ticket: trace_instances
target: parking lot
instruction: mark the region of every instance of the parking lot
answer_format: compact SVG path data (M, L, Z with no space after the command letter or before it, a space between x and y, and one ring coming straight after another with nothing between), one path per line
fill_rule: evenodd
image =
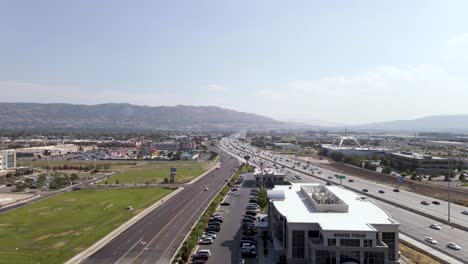
M241 224L246 207L249 201L249 196L253 188L243 187L239 187L237 193L231 192L229 193L224 201L230 204L229 206L224 205L220 206L217 212L222 218L223 220L220 231L216 233L216 237L213 241L213 244L207 245L200 245L198 249L210 249L211 255L206 263L214 264L217 263L257 263L257 260L254 255L249 258L242 258L241 253L241 241L242 231ZM253 238L256 239L255 235Z

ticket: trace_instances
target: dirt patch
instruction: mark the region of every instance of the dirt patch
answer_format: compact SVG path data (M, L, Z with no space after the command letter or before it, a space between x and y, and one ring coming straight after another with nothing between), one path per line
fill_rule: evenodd
M5 223L0 223L0 227L8 227L13 225Z
M57 243L53 245L52 244L52 248L56 249L61 247L65 245L68 241L62 241Z
M35 239L35 241L40 241L48 238L52 236L53 235L49 234L47 235L43 235Z
M65 202L75 202L78 200L75 198L72 198L63 200Z
M66 236L76 231L74 230L69 230L71 231L67 231L59 234L52 235L55 237L59 237Z
M104 208L104 210L105 210L113 206L112 202L111 204L106 205Z
M87 227L83 229L83 230L87 231L92 229L96 226L89 226L91 227Z

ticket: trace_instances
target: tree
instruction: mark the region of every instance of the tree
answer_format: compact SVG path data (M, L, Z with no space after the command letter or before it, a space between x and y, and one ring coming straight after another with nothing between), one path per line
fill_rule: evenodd
M105 184L106 185L108 185L108 181L106 179Z
M169 181L167 177L164 178L164 183L168 183Z
M364 168L372 171L376 171L377 167L377 166L369 162L365 162L364 167Z
M362 162L362 158L358 156L345 156L344 160L343 161L343 162L351 165L358 166L360 167Z
M37 188L39 188L43 187L47 179L46 175L44 174L39 174L37 179L36 184Z
M387 165L383 168L382 173L386 174L390 174L392 172L392 168L388 165Z
M459 178L459 179L461 182L465 182L466 181L466 177L464 173L462 172L461 171Z
M70 177L70 180L73 182L77 181L79 178L78 174L76 173L72 173Z
M338 162L343 160L345 156L343 153L335 151L333 151L332 153L331 151L330 158L333 160Z
M117 184L119 184L119 180L117 179L115 182L115 184L119 185Z
M385 167L386 166L390 166L390 161L386 158L382 158L380 165Z

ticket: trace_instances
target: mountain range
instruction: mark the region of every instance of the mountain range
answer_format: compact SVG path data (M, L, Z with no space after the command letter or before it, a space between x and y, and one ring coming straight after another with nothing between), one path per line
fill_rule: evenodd
M4 129L76 129L109 129L113 128L126 129L161 129L168 128L172 129L185 128L207 129L216 128L236 128L270 126L281 123L273 119L259 115L247 113L211 106L188 106L184 105L170 106L160 106L154 107L115 103L92 105L26 103L0 103L0 126Z

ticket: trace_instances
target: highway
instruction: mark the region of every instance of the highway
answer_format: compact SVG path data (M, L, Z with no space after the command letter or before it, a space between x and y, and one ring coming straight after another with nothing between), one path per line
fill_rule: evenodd
M239 161L222 151L216 150L220 155L222 162L220 168L213 171L194 183L189 185L185 185L184 190L179 193L141 219L103 247L85 260L83 263L169 263L172 257L198 218L209 204L212 199L232 175L235 168L239 167ZM207 186L209 191L204 191Z
M400 231L410 237L423 242L425 236L430 236L437 240L438 244L434 248L461 261L468 259L468 232L447 225L416 213L411 212L394 206L382 201L374 199L377 204L383 208L397 221L401 223ZM420 201L425 200L431 202L435 199L429 197L407 192L402 190L398 193L394 193L391 187L376 183L362 180L356 177L348 177L343 182L343 186L353 187L360 190L366 188L374 195L380 195L382 198L415 207L416 212L423 211L446 217L444 213L444 205L446 210L447 203L442 201L440 205L436 205L430 204L429 206L419 205ZM331 179L327 178L333 176L337 173L312 166L303 171L304 173L288 168L294 166L293 162L286 162L286 158L282 157L282 162L279 155L267 154L273 156L256 155L249 160L258 166L260 161L264 163L266 167L274 167L275 164L279 164L279 171L284 171L288 180L292 182L306 182L325 183ZM468 208L452 204L452 210L453 214L458 213L458 215L453 215L453 221L459 221L461 224L468 225L468 216L459 213ZM243 158L246 153L239 149L233 148L233 144L240 144L240 142L234 142L226 139L222 141L222 147ZM461 246L463 250L455 251L446 247L446 243L450 241L455 242ZM442 230L435 230L430 228L429 225L435 223L442 226ZM250 154L257 151L250 146L242 145ZM312 170L314 171L314 175L323 180L304 174ZM377 190L384 190L385 194L379 194ZM352 178L355 182L349 183L348 178ZM305 163L301 163L300 168L308 165ZM302 179L294 179L297 174ZM338 184L339 180L331 180ZM289 166L282 169L282 165ZM273 158L277 158L276 163ZM297 161L295 167L298 168Z

